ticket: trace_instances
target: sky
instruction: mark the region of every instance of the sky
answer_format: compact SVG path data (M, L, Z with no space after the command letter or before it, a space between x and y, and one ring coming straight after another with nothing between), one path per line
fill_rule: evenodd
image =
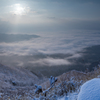
M0 0L0 29L2 33L14 33L19 34L24 33L36 33L45 32L43 33L50 32L65 32L69 30L94 30L99 31L100 29L100 1L98 0L58 0Z
M0 63L6 64L11 66L23 66L31 64L30 66L34 65L45 66L71 65L71 63L68 59L66 55L69 53L73 54L69 57L71 58L76 58L82 56L82 55L75 52L80 51L84 48L95 45L100 45L99 41L100 39L100 0L0 0Z

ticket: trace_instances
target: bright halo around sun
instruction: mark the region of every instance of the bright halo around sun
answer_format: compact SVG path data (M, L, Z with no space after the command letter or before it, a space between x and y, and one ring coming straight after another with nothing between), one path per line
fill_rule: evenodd
M14 9L15 7L14 12L14 14L19 15L23 15L25 12L25 8L20 5L22 4L15 4Z

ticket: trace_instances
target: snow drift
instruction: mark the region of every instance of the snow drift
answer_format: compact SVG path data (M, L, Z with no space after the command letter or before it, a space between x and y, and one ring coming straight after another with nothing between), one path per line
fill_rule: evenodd
M80 92L78 96L78 100L100 100L100 79L99 78L95 78L93 79L88 81L82 85Z

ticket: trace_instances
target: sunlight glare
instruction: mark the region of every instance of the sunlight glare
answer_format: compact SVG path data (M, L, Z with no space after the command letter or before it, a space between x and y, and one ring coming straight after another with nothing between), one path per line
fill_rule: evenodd
M19 4L15 4L15 9L14 13L17 15L21 15L24 14L25 10L26 9Z

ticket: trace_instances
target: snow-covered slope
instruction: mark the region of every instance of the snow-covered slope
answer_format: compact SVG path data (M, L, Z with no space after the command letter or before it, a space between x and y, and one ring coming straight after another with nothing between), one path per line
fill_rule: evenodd
M33 84L38 82L38 77L33 74L27 70L26 70L22 68L18 68L5 66L1 64L0 65L0 88L4 88L9 87L14 85L19 86L25 86L29 85L27 86L33 85Z
M100 100L100 79L99 78L95 78L93 79L88 81L82 85L80 92L78 96L78 100Z
M45 98L49 100L96 100L100 100L100 95L99 97L100 91L100 68L97 69L91 72L87 72L87 73L74 70L65 73L57 77L58 78L57 82L56 82L54 87L50 88L50 84L49 80L47 81L42 80L42 81L35 75L29 71L25 69L21 68L10 67L0 64L0 100L8 100L9 96L10 98L10 100L20 100L17 98L20 98L22 100L43 100L39 98ZM36 87L35 89L34 84L41 85L42 87L43 92L39 94L36 94L35 91ZM46 95L44 94L49 88L49 90L50 91L46 92ZM80 91L80 87L81 85L81 89ZM99 78L94 78L97 77ZM88 81L89 80L91 81ZM84 83L85 82L87 83ZM78 99L77 98L78 96Z

